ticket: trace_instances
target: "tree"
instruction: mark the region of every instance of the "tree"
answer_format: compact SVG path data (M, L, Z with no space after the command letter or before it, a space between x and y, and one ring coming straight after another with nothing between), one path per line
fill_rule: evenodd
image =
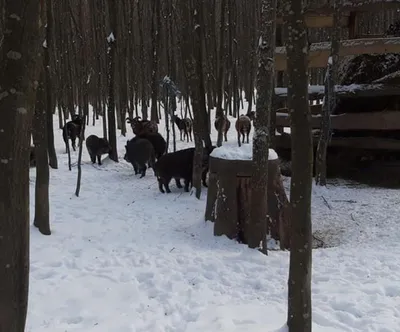
M252 194L251 205L251 211L252 235L249 239L249 247L256 248L262 243L261 251L267 254L266 242L268 213L267 196L268 174L269 136L268 130L271 114L272 102L274 87L274 61L276 26L276 12L277 0L262 0L261 5L261 22L260 41L258 45L258 56L259 62L257 76L257 91L255 127L255 133L253 137L253 175L251 179Z
M54 111L54 106L52 88L52 68L50 59L50 55L54 53L53 40L53 9L51 0L46 0L46 14L47 20L46 33L44 56L45 69L46 73L45 80L46 88L45 86L46 94L46 104L47 140L49 165L54 169L58 169L58 164L57 157L55 149L54 140L53 115Z
M289 332L311 332L311 269L312 249L311 216L312 173L313 153L313 146L311 126L311 116L308 101L308 52L307 29L305 23L303 1L293 0L287 0L285 6L285 22L287 29L287 40L286 44L287 54L288 96L288 104L291 120L291 126L292 144L291 149L292 171L290 195L291 211L291 242L288 290L288 322Z
M37 94L32 131L35 148L36 168L35 195L35 207L34 226L38 228L43 235L51 235L49 216L49 163L47 137L47 121L46 98L46 94L44 81L45 75L45 69L42 65L42 67Z
M110 159L116 162L118 162L117 144L116 137L115 110L115 73L116 51L116 36L117 14L117 5L116 0L108 0L108 8L110 20L111 31L107 39L108 43L108 82L109 86L108 105L108 133L109 142L111 146L111 150L109 154Z
M221 0L221 7L220 40L218 56L219 65L218 68L218 73L216 85L217 93L216 117L222 118L224 116L224 112L222 106L223 98L223 94L224 86L223 88L224 68L223 62L224 48L224 43L225 21L225 16L226 0ZM217 143L217 147L222 146L223 136L223 132L220 130L218 130Z
M189 93L193 110L194 119L193 120L193 129L195 145L193 176L193 185L196 189L196 197L200 199L201 191L201 178L203 154L203 140L206 149L210 151L211 145L211 141L209 133L205 96L203 69L202 31L204 23L202 19L203 0L194 0L186 1L182 0L181 5L181 44L182 42L181 51L186 75L189 85Z
M36 95L35 88L37 84L39 69L38 64L42 60L39 55L42 26L41 11L41 0L5 0L1 9L4 14L4 33L0 53L0 188L0 331L15 332L23 332L25 328L28 298L29 278L29 160L31 125Z

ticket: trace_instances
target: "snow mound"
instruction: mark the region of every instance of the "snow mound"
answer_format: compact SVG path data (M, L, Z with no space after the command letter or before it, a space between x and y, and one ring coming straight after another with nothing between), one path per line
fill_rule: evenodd
M236 146L222 146L214 149L211 155L212 157L229 160L251 160L253 156L252 147L252 143L248 144L244 144L240 147ZM274 149L269 149L269 160L274 160L278 159L278 156Z

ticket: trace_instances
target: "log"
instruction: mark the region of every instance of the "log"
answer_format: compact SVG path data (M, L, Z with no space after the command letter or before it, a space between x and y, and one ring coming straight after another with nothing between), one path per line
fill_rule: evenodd
M218 236L225 235L229 238L247 244L247 239L252 231L249 226L251 194L251 180L252 160L229 160L210 156L210 164L209 188L207 196L207 204L206 208L205 219L214 222L214 235ZM268 181L268 194L266 204L268 204L268 215L265 222L269 222L269 232L272 238L279 241L282 249L290 249L290 235L288 230L290 225L289 208L289 203L283 186L278 159L273 160L269 160L268 170L269 174Z
M377 54L396 53L400 53L400 37L393 37L391 38L376 38L354 39L344 40L340 41L339 56L345 56L367 54ZM310 45L309 54L309 68L326 68L331 51L331 42L320 42L318 43L314 43ZM276 47L275 54L275 67L277 71L285 71L287 67L286 47L282 46L283 47Z

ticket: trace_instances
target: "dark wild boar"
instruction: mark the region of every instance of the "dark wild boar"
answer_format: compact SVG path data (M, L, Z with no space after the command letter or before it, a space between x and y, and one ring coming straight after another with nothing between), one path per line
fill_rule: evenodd
M86 140L86 146L91 160L93 164L96 163L96 159L97 157L98 165L102 165L101 161L101 157L102 155L110 153L111 149L111 147L107 139L103 138L99 138L98 136L94 135L90 135Z
M126 152L124 158L124 160L132 164L135 172L135 175L139 173L141 174L140 178L142 178L146 175L147 165L155 170L155 153L154 148L150 141L142 138L140 138L133 140L129 140L125 146Z

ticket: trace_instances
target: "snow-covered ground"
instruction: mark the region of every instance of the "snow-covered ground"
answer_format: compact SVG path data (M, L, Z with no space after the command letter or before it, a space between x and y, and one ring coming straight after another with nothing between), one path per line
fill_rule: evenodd
M206 189L200 201L171 184L172 194L160 194L152 170L142 180L135 176L132 167L123 160L126 138L118 137L119 163L115 163L106 158L102 166L92 165L85 147L83 151L83 171L80 198L74 196L77 173L76 166L69 172L61 132L57 129L55 135L59 164L59 170L51 170L51 218L52 236L42 236L35 228L31 228L31 279L27 332L140 332L262 332L279 331L286 322L289 252L271 251L268 257L224 237L214 238L212 224L204 222ZM323 240L328 248L314 250L312 288L314 332L400 332L400 195L397 190L373 189L337 180L326 188L313 188L313 226L316 237ZM101 120L94 126L87 127L87 136L93 133L102 136ZM31 207L33 211L35 169L31 169ZM229 144L236 145L233 121L229 136ZM189 145L178 141L178 149ZM77 159L77 152L72 154L73 164ZM289 187L289 179L285 179L285 186ZM213 140L217 136L213 127ZM162 124L160 132L165 133Z

